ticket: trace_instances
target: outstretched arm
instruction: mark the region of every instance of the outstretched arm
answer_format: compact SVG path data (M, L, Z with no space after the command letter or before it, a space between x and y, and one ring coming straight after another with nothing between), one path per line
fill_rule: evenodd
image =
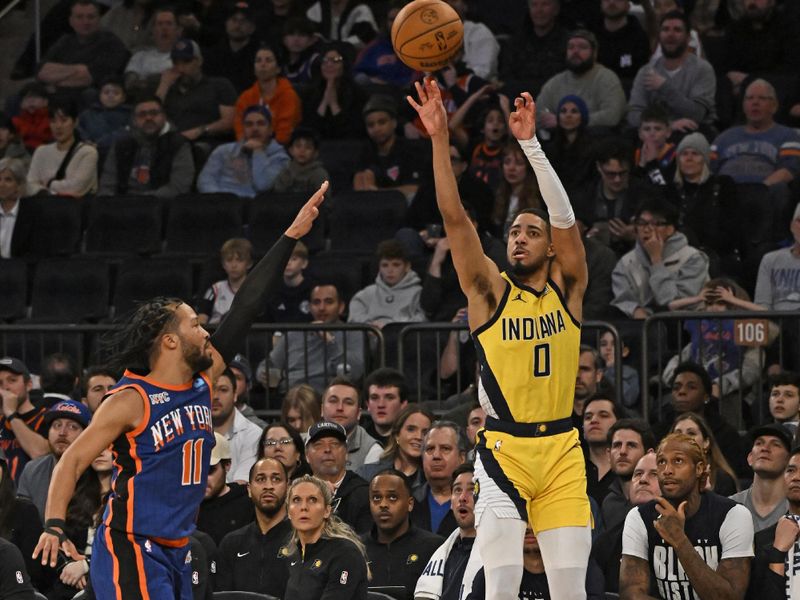
M461 287L470 302L470 324L473 329L487 321L489 314L474 314L473 303L489 296L493 289L493 279L500 280L497 266L484 255L479 237L461 202L449 155L449 136L446 112L442 102L439 87L434 79L426 79L424 85L415 82L420 104L408 95L407 101L417 111L432 141L434 178L438 208L443 218L444 227L450 244L453 261ZM490 311L495 309L490 305Z
M236 353L253 321L262 310L268 293L275 288L282 276L283 272L297 241L310 231L314 221L319 214L319 208L329 184L325 181L300 210L292 223L284 234L250 272L236 294L229 312L211 337L211 343L215 350L214 363L211 369L211 380L215 381L217 377Z
M527 91L513 101L515 109L509 116L509 129L518 141L534 171L550 217L552 242L556 253L555 262L558 268L553 274L557 277L560 272L570 306L576 301L579 308L588 282L588 269L586 261L585 250L570 202L562 184L542 149L535 135L536 114L534 100Z

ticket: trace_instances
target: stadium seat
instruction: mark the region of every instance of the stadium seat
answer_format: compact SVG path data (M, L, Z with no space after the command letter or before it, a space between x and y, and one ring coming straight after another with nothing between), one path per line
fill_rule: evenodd
M256 255L262 255L266 253L275 241L277 241L291 223L299 210L308 199L309 195L290 193L282 194L269 193L256 196L249 204L248 217L249 239L252 241ZM312 254L324 249L325 243L325 216L328 211L323 203L320 215L315 222L311 230L302 240ZM326 198L326 203L331 199Z
M81 201L70 197L53 196L28 198L25 202L30 202L35 216L35 224L31 233L29 252L32 257L39 258L69 256L78 251L82 232L81 209Z
M59 326L58 330L21 330L0 332L0 356L15 356L24 362L30 371L36 373L40 372L44 357L54 353L65 353L77 358L80 368L85 364L83 360L87 334Z
M347 301L366 284L363 275L365 262L369 262L370 258L356 255L349 256L329 253L323 253L311 258L305 274L314 281L335 283L343 300Z
M325 140L321 142L319 150L319 159L328 171L334 195L352 190L352 180L365 144L363 140L352 139L354 140Z
M145 255L156 254L161 250L163 227L163 203L160 199L150 196L118 196L114 197L96 197L90 201L87 210L87 225L85 235L85 252L93 254L114 255L123 255L130 254Z
M5 259L0 261L0 289L2 293L0 297L0 321L6 322L25 317L27 310L28 266L23 259Z
M245 200L233 194L194 194L181 196L169 201L167 208L166 237L165 252L199 255L217 254L223 242L231 238L243 236L244 214Z
M330 230L331 251L357 251L372 255L380 241L393 237L397 230L404 225L407 206L406 198L401 192L393 190L380 191L337 193L333 199Z
M109 297L109 270L105 262L74 258L72 259L52 259L40 261L35 269L31 297L31 322L48 323L78 323L102 319L108 315Z
M118 267L115 289L112 302L114 317L125 314L134 308L138 302L157 296L168 296L180 298L188 302L192 301L192 268L187 260L177 258L163 259L156 258L148 260L130 260L123 263Z
M371 590L367 590L367 596L368 600L397 600L393 596L380 592Z
M396 600L406 600L409 594L408 593L405 586L377 586L368 588L368 593L375 594L381 594L386 597ZM374 596L374 598L377 600L378 596ZM367 596L372 599L373 596Z

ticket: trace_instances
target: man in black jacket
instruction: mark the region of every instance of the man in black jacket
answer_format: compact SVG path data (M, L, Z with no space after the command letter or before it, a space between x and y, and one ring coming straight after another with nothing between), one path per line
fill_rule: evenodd
M306 445L306 457L314 475L332 485L334 490L332 502L333 512L359 534L367 532L373 526L369 510L368 483L352 471L346 470L347 450L347 436L344 427L340 424L328 421L320 421L311 427Z
M286 507L285 503L288 484L286 468L275 458L264 458L257 461L250 470L248 488L248 493L255 509L255 521L226 535L219 546L215 584L215 591L235 590L258 593L278 597L283 595L288 578L287 553L286 547L293 528L286 517Z
M128 135L117 139L112 146L105 161L99 184L98 195L132 194L141 195L151 195L162 198L170 198L190 191L194 179L195 171L191 148L186 138L172 128L168 123L161 99L153 96L141 100L135 104L133 112L133 125Z
M411 600L418 579L433 553L444 541L442 537L411 525L410 514L414 504L411 487L407 477L401 472L394 469L385 469L374 476L370 483L370 509L374 525L370 533L361 536L366 548L372 574L371 586L403 586L406 590L406 597Z

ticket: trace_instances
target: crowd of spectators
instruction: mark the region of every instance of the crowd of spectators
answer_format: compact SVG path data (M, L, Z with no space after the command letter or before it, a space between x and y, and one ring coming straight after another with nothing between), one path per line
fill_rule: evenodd
M217 443L192 551L196 598L215 590L255 591L285 598L314 597L289 557L301 547L341 561L314 574L315 586L347 570L357 598L366 586L403 586L406 598L481 598L483 575L471 542L475 536L470 461L485 413L477 402L476 357L465 331L450 331L401 371L377 366L372 328L393 341L401 325L428 321L466 326L466 308L437 208L425 133L403 99L419 76L393 54L388 32L404 1L274 0L263 3L60 0L48 16L41 64L25 49L13 77L29 79L0 113L0 258L36 261L29 248L37 220L53 195L88 204L116 196L153 196L165 202L189 194L236 195L250 202L278 202L289 193L308 194L328 178L335 183L325 211L335 213L345 192L360 192L377 205L393 194L405 199L405 217L387 225L393 236L354 256L299 242L260 320L285 326L249 356L239 356L215 383L212 411ZM465 47L436 74L450 119L450 158L461 195L488 257L503 268L506 231L518 209L544 206L533 170L506 131L511 99L529 90L537 101L538 134L571 199L587 250L590 280L584 301L585 319L612 322L619 332L586 337L577 371L573 420L581 435L595 520L595 546L586 585L590 598L618 592L624 596L784 598L798 584L791 566L800 557L797 428L800 417L800 232L800 63L790 40L800 24L800 12L791 1L528 0L511 29L506 15L488 16L475 1L448 0L465 22ZM109 457L100 455L81 482L68 512L66 531L74 549L55 570L29 559L40 530L47 484L59 457L85 426L118 375L98 367L77 371L84 358L64 354L42 360L33 374L19 358L0 358L0 535L14 545L0 545L0 579L10 568L52 599L69 598L86 586L91 540L112 475ZM224 316L264 240L249 239L247 228L222 246L214 277L195 286L193 302L203 322L214 327ZM534 531L526 534L522 597L550 597ZM639 345L644 320L678 310L694 313L655 350ZM737 342L737 320L721 312L783 312L767 321L760 346ZM334 519L321 513L298 527L299 507L318 500L330 506ZM686 503L683 526L655 497ZM657 505L665 521L653 527Z

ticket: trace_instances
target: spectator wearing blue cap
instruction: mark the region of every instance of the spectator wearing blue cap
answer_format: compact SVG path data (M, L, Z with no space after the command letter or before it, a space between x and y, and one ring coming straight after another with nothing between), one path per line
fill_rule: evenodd
M49 485L55 465L66 450L78 437L88 425L91 419L91 414L87 406L74 400L61 400L48 409L43 418L42 429L47 438L50 453L35 459L26 465L19 479L17 491L18 496L30 499L38 510L43 521Z
M587 135L586 131L590 122L589 109L583 98L574 94L567 94L559 100L556 113L557 123L550 140L543 144L546 153L563 184L568 191L588 183L593 179L596 173L594 163L595 145L591 136Z
M267 106L255 104L247 108L243 115L243 137L241 141L221 145L212 152L198 179L197 186L201 193L225 192L244 197L253 197L259 193L271 190L277 176L290 160L288 155L280 144L272 138L271 113Z

